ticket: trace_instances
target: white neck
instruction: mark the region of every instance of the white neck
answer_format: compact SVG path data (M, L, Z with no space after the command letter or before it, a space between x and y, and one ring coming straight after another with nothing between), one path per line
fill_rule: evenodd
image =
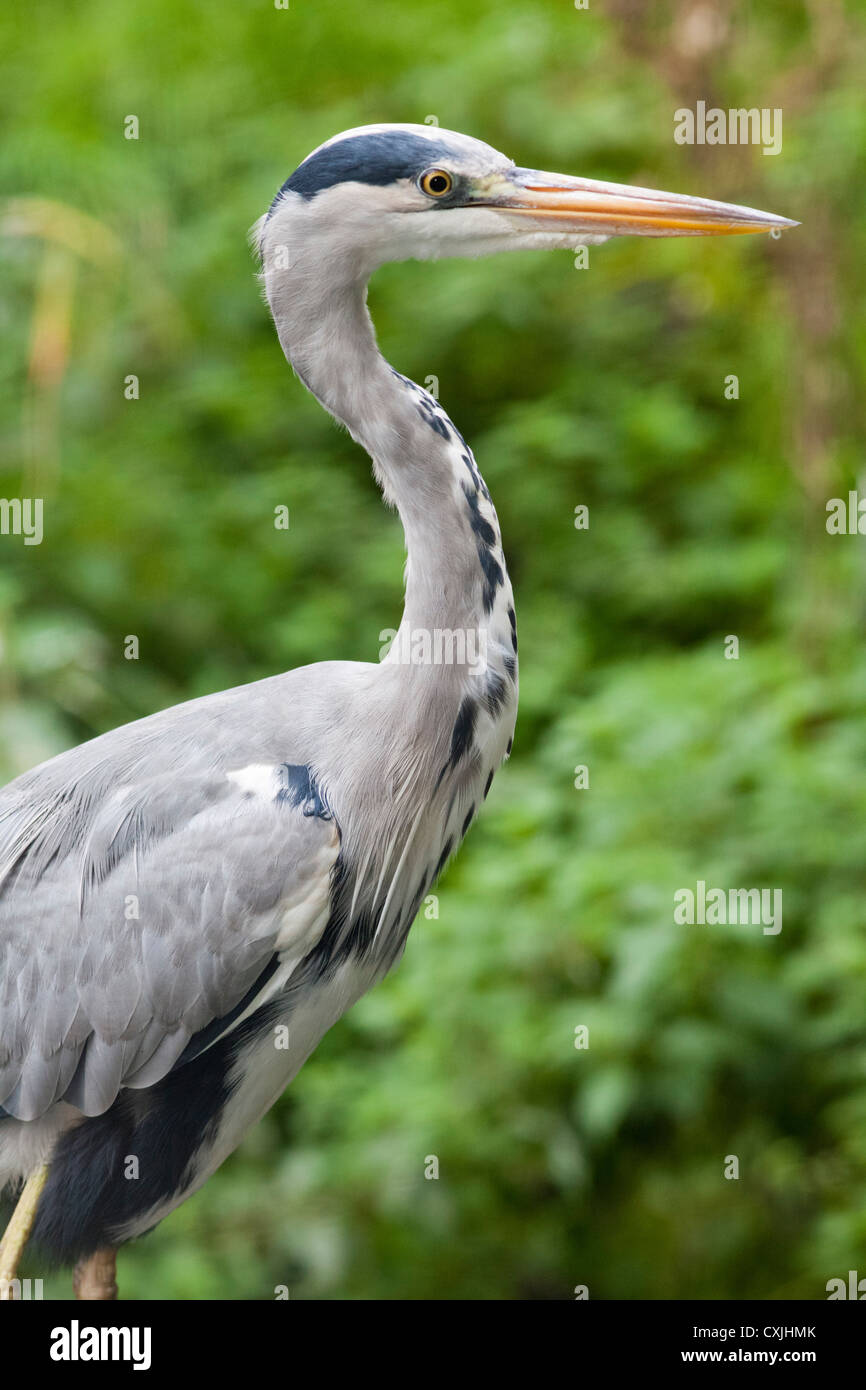
M369 453L386 501L398 508L407 545L406 594L403 627L434 630L488 627L494 610L505 616L512 602L495 509L470 451L443 410L428 393L393 370L378 350L367 306L365 281L331 282L323 292L319 275L317 301L312 305L307 287L312 279L297 265L280 277L279 290L271 294L271 305L283 350L303 383Z

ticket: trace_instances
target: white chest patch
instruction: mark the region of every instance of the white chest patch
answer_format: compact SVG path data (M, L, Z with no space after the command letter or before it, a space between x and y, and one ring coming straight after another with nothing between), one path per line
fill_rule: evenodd
M244 792L253 794L269 800L274 800L279 789L279 776L277 767L272 764L252 764L246 767L226 773L227 778Z

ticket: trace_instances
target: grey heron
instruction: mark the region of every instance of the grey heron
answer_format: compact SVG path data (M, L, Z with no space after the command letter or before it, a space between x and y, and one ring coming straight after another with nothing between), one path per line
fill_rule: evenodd
M404 613L393 647L379 664L330 660L182 704L102 735L19 776L0 796L0 1185L24 1186L0 1249L0 1280L12 1280L27 1236L54 1262L76 1264L79 1297L114 1297L114 1251L150 1229L204 1183L284 1090L331 1025L397 962L422 899L466 833L513 741L518 688L516 618L496 512L471 450L435 398L391 367L379 352L366 304L367 280L382 263L535 248L577 248L619 235L674 236L764 232L797 224L751 208L522 168L480 140L428 125L388 124L346 130L312 152L288 178L254 232L266 295L283 351L301 381L369 454L385 500L400 513L407 551ZM437 660L436 634L449 634L450 651Z

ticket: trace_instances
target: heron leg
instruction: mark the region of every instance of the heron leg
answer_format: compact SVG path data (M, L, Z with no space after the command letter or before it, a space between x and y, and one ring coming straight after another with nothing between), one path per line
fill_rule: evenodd
M75 1267L73 1278L74 1295L77 1300L115 1300L118 1296L118 1289L116 1281L116 1247L105 1247L96 1251L90 1256L79 1261Z
M0 1300L12 1300L14 1296L14 1282L19 1261L34 1221L40 1197L48 1175L48 1165L44 1164L34 1171L26 1181L7 1227L0 1242Z

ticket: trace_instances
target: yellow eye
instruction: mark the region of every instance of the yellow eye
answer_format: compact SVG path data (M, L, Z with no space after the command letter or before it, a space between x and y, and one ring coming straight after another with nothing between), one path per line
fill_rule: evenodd
M451 175L443 169L433 168L422 174L419 180L420 189L431 197L440 198L448 194L454 185Z

